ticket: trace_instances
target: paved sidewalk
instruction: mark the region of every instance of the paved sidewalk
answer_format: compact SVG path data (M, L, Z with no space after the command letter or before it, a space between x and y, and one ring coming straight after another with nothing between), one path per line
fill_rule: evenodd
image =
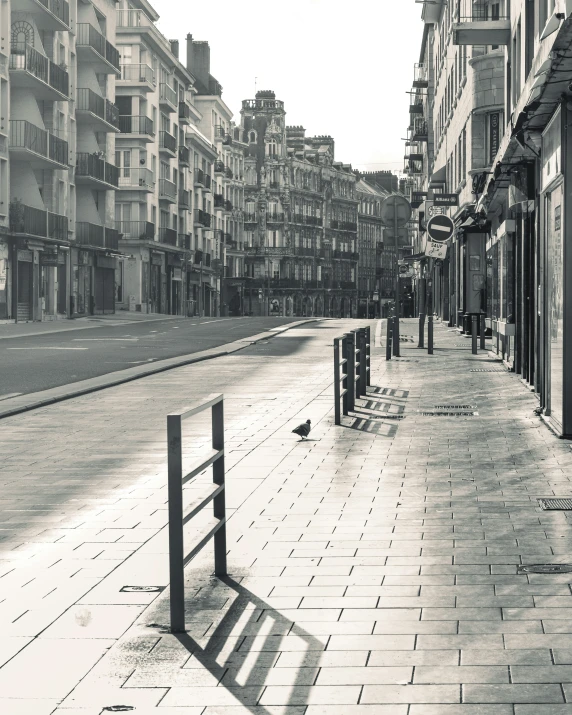
M469 342L438 324L435 355L416 349L416 322L404 321L402 359L385 363L376 347L372 386L356 417L333 426L331 341L355 322L335 321L304 326L233 356L177 370L4 421L4 443L10 445L2 470L5 541L0 565L0 607L5 665L0 670L0 713L91 715L128 710L139 715L565 715L572 713L572 574L518 574L519 564L570 562L571 533L566 512L542 512L537 497L571 496L572 453L567 442L557 440L534 415L535 397L484 352L472 357ZM164 415L211 391L226 392L229 507L228 541L230 577L223 583L213 578L210 548L187 567L187 635L176 637L168 633L168 591L158 596L120 592L122 585L165 586L167 565L165 524ZM296 443L288 429L309 417L315 427L308 442ZM208 424L193 425L190 455L206 444ZM443 417L443 411L475 415Z

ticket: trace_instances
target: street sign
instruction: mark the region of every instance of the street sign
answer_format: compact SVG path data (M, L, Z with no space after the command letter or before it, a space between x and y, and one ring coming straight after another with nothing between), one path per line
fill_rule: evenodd
M405 228L398 228L397 233L397 245L402 247L410 245L410 231ZM384 244L384 248L391 247L395 247L395 234L394 230L390 229L385 229L383 239Z
M433 201L435 206L459 206L459 201L458 194L433 194Z
M412 268L413 267L408 264L403 264L399 265L399 277L402 278L409 278L413 276L413 272Z
M403 196L399 194L392 194L384 199L381 204L381 210L380 217L385 226L393 228L397 225L399 227L405 226L410 219L412 214L412 209L408 200Z
M455 226L453 222L447 215L438 215L431 218L427 224L427 232L429 240L442 243L450 239L453 235Z
M425 255L428 257L440 259L445 259L447 254L447 244L442 242L437 242L428 240L426 246L425 251Z

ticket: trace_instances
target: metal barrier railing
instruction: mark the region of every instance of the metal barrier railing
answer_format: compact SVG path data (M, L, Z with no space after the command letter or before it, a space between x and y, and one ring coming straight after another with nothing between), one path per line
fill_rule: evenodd
M214 537L215 576L227 576L226 549L225 465L224 458L224 395L212 395L199 405L182 413L167 415L168 462L169 563L170 575L170 611L171 633L185 633L184 568L202 549L210 539ZM182 430L183 421L208 409L212 407L212 452L207 458L195 463L187 474L183 475ZM192 549L185 556L183 527L194 517L213 500L213 514L215 522ZM183 486L212 465L213 469L213 481L215 488L206 495L201 497L190 506L190 510L185 516L183 505Z
M335 408L335 425L341 424L340 400L343 396L343 414L346 415L355 409L355 400L367 394L367 388L371 383L371 331L369 326L351 331L342 337L334 340L334 386ZM342 345L341 361L340 359L340 340ZM341 367L343 371L343 376L340 372ZM343 382L344 388L339 387Z

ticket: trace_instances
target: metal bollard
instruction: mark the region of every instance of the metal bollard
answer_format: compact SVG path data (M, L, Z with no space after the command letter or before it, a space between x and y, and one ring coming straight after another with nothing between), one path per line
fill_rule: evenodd
M346 353L348 376L347 382L348 400L348 410L352 412L355 408L356 382L355 377L356 373L355 354L355 334L351 332L346 335Z
M341 425L341 411L340 407L341 393L340 356L340 343L339 339L334 339L334 396L335 418L335 425Z
M360 395L365 396L367 392L367 333L365 328L359 329L360 361Z
M351 332L354 334L355 354L355 398L360 400L361 396L361 329L355 329Z
M472 348L472 354L476 355L478 353L477 342L477 335L478 329L477 316L473 315L471 318L471 326Z
M429 314L428 319L428 354L432 355L434 350L433 321L433 316Z
M486 340L485 336L486 328L486 318L485 314L481 314L480 319L480 348L485 351L486 347Z
M418 348L424 348L424 340L425 318L425 314L420 312L419 317L419 335Z
M371 386L371 367L372 369L371 360L371 328L369 325L366 329L367 356L367 377L366 382L367 386Z
M393 355L396 357L400 357L400 333L399 318L397 314L393 317L393 331L392 329L393 337Z
M386 352L386 361L390 361L392 357L392 318L388 316L387 321L387 329Z

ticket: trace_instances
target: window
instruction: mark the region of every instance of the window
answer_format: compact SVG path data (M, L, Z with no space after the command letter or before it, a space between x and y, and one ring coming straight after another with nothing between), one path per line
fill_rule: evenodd
M249 143L256 143L257 141L257 136L255 131L251 131L249 134Z

